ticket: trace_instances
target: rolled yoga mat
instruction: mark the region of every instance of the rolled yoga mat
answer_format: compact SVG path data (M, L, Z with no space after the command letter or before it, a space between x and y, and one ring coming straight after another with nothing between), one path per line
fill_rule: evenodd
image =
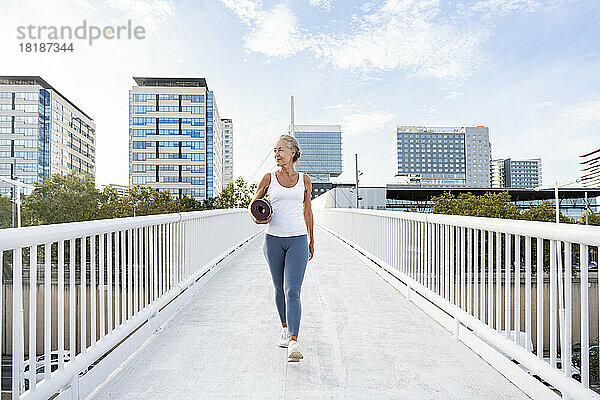
M262 221L268 220L272 214L272 207L268 199L258 199L252 202L251 207L251 212L255 219Z

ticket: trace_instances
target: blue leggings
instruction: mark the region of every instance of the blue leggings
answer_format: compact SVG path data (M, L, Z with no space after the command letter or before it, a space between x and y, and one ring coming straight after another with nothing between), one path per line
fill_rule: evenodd
M275 300L280 319L283 324L287 321L289 336L298 336L301 314L300 294L301 286L304 276L309 254L308 247L308 239L306 234L297 236L282 237L265 234L263 252L269 265L275 291Z

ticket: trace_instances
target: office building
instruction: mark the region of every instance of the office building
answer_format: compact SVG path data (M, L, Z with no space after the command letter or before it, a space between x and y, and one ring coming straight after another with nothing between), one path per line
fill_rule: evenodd
M396 130L397 160L397 181L402 184L416 185L486 187L490 187L490 162L491 156L489 138L489 128L484 126L470 127L435 127L413 126L398 126Z
M95 124L92 118L39 76L0 76L0 176L8 178L13 177L24 183L33 184L56 173L65 174L72 170L82 173L86 173L95 179ZM0 194L8 194L10 190L8 186L0 184Z
M231 119L222 119L224 132L224 151L223 174L223 187L227 186L229 183L233 183L233 124Z
M169 192L176 196L188 195L197 199L204 199L217 196L223 188L224 154L224 125L219 115L214 93L208 87L205 78L158 78L134 77L136 84L130 91L129 110L130 114L129 185L145 185Z
M498 159L492 160L490 172L492 187L499 188L532 189L542 185L542 173L541 158L537 158L518 160L509 159Z
M578 156L582 159L580 162L580 166L582 174L581 179L581 183L583 187L600 187L600 148L594 151Z
M306 173L310 177L313 184L326 183L330 183L330 178L339 176L342 172L342 144L341 135L342 133L340 125L294 125L293 136L297 139L302 153L299 162L298 171Z
M129 191L129 186L117 184L109 184L107 185L102 185L101 188L103 189L107 187L111 187L116 191L119 198L121 198L128 195Z

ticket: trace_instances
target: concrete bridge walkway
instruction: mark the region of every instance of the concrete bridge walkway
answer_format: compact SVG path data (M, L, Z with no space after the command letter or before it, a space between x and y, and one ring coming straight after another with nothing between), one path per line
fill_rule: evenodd
M315 257L308 265L301 294L303 312L298 340L306 357L298 363L288 363L286 350L275 345L280 329L269 271L262 252L263 233L239 249L218 265L219 270L183 309L170 320L99 387L90 397L94 399L393 399L523 399L527 396L473 352L454 338L440 325L407 300L322 229L315 227Z

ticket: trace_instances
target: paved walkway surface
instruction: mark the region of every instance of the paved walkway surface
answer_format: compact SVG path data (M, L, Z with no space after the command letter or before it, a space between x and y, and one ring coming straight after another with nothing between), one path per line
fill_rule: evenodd
M275 345L281 326L276 311L270 274L262 252L263 233L236 251L220 264L222 268L177 315L167 322L151 341L128 361L92 395L93 399L402 399L523 399L528 397L471 350L456 340L441 326L412 304L324 231L315 227L315 256L308 265L301 292L302 309L299 342L305 358L298 363L288 363L286 350Z

